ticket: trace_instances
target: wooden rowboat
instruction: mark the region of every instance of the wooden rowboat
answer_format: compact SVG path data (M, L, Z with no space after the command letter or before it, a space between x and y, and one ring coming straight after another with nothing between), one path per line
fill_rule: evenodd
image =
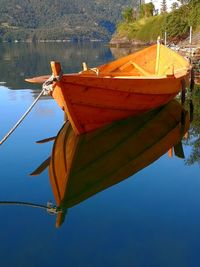
M61 108L67 115L76 134L80 134L94 130L112 122L118 120L143 113L165 104L174 98L181 90L184 87L190 71L190 64L180 55L168 48L159 44L149 47L130 55L101 66L94 68L88 68L84 62L83 67L83 71L73 74L66 74L62 75L60 64L56 62L51 62L53 75L51 77L47 76L43 76L27 79L27 81L37 83L44 83L44 87L50 91L50 93Z
M81 202L99 192L118 183L136 173L156 160L173 147L176 155L183 157L183 153L181 149L181 139L188 130L189 126L189 118L188 114L177 101L172 101L164 106L136 117L132 117L116 122L90 133L78 136L74 132L69 122L65 124L58 134L54 143L49 168L49 176L56 204L60 209L56 224L58 228L64 220L67 209Z

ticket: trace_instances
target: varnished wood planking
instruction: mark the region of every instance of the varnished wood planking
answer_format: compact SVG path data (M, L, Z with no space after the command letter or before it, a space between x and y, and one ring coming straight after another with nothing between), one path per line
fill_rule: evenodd
M84 71L73 74L67 74L63 75L61 81L55 81L53 84L54 89L52 96L67 115L76 134L81 134L85 132L93 130L104 125L109 122L123 118L127 116L134 115L162 105L168 102L177 94L182 90L182 80L187 80L190 69L189 63L182 57L170 49L162 45L154 45L133 54L95 68L90 69L87 67ZM51 62L52 70L55 76L58 76L60 72L60 65L55 62ZM43 76L29 81L44 81Z

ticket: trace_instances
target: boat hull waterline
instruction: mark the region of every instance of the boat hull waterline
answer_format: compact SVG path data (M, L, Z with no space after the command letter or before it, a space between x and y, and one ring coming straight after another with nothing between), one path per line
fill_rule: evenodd
M60 107L67 115L76 134L82 134L94 130L112 122L118 120L143 113L163 105L167 103L171 100L180 92L188 78L190 70L190 66L187 60L186 60L175 52L162 45L154 45L140 51L96 68L89 69L86 65L83 71L73 74L64 74L59 81L53 81L51 94ZM58 76L61 71L60 63L55 62L51 62L52 71L54 76ZM26 80L30 82L43 83L48 79L48 76L42 76Z

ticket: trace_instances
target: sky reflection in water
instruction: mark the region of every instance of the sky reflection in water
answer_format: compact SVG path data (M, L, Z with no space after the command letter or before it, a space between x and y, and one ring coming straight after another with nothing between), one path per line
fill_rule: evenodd
M101 192L73 207L69 208L64 222L58 230L55 226L56 216L50 215L44 210L35 208L19 206L1 206L0 237L1 241L0 250L0 260L1 266L57 266L61 265L74 266L174 266L198 266L200 261L199 257L200 223L200 191L199 168L197 164L187 166L184 159L170 158L165 153L161 158L129 178ZM0 180L0 201L24 201L46 205L48 201L56 204L47 169L38 176L28 175L47 158L51 153L53 142L36 145L35 141L56 135L63 124L63 114L51 98L42 98L25 120L9 139L0 148L0 167L1 171ZM48 62L56 55L67 71L78 71L82 61L87 61L92 66L111 60L112 54L106 46L78 47L48 44L37 46L26 44L18 44L0 46L1 72L1 81L7 82L4 86L0 85L0 133L1 139L34 100L33 90L41 88L31 86L23 82L24 77L34 76L40 74L48 74ZM185 157L188 158L191 152L191 146L184 146Z

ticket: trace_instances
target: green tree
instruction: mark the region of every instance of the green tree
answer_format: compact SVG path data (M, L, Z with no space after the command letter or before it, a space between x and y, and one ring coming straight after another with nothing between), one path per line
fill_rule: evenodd
M140 14L140 18L145 18L153 16L154 10L155 8L152 2L145 4L141 4L140 7L140 12L139 10Z
M199 28L200 22L200 4L199 0L197 1L193 0L191 1L190 1L189 5L187 5L189 11L188 14L188 22L190 26L193 26L194 31L198 26Z
M170 39L175 42L185 38L188 36L189 29L188 18L182 14L184 14L184 13L183 9L181 13L179 9L167 14L165 22L162 27L163 28L163 32L166 30Z
M200 86L195 86L195 90L194 90L192 99L194 107L193 121L192 122L190 126L189 135L189 139L187 143L190 145L191 149L190 155L189 156L186 160L186 165L199 164L200 166L200 119L199 121L200 113L200 104L199 100L200 94Z
M195 6L200 4L200 1L198 0L190 0L189 3L191 6Z
M161 13L166 13L167 11L167 4L166 0L162 0L161 5Z
M133 20L133 9L130 7L128 7L124 9L122 13L122 15L123 19L127 22L132 22Z
M188 4L190 1L191 0L177 0L183 5Z
M173 12L175 10L178 9L179 6L177 2L173 2L171 8Z
M132 13L133 21L136 21L138 17L138 12L137 8L133 8Z

